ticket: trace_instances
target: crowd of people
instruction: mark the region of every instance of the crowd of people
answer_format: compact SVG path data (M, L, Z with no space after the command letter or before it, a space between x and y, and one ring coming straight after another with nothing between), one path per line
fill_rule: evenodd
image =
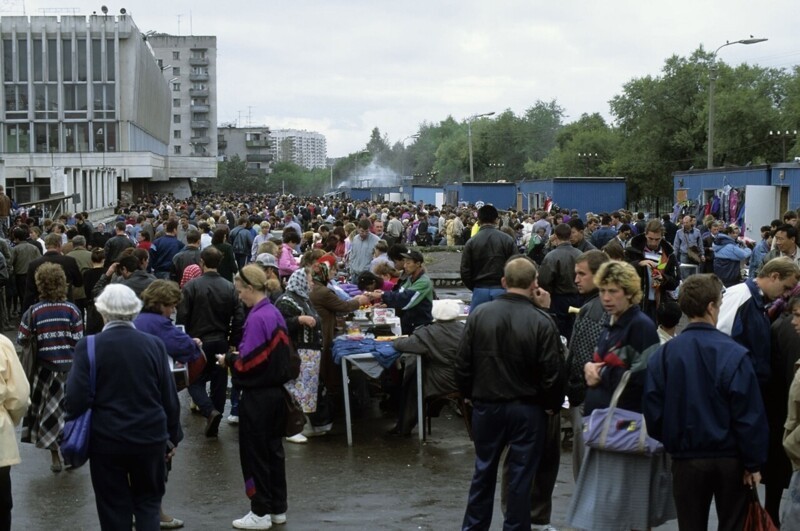
M331 430L342 391L342 374L333 361L334 340L343 330L342 316L371 305L392 308L399 314L403 337L394 340L396 350L424 356L425 400L454 395L470 404L476 460L463 529L490 528L498 465L503 459L501 495L506 528L552 530L552 495L558 471L563 423L572 425L575 490L566 519L573 528L594 530L647 529L677 517L681 529L706 528L712 496L716 501L722 529L741 529L750 489L763 480L767 487L766 507L775 522L800 522L800 505L791 500L779 511L784 488L800 494L798 435L800 380L793 379L800 317L800 262L794 211L761 230L761 240L752 242L713 218L650 219L627 211L593 214L555 208L528 214L490 206L446 206L283 196L218 194L188 198L148 196L122 208L108 226L80 212L49 219L21 209L0 222L1 321L35 355L34 367L20 377L19 360L0 342L0 379L11 390L3 404L13 421L22 421L22 441L48 451L53 474L64 470L58 447L65 421L93 408L91 471L101 529L117 529L133 522L137 529L178 528L184 523L161 508L169 465L184 436L179 423L178 388L187 387L193 411L206 419L201 437L216 438L222 421L238 426L241 469L250 512L232 523L236 529L265 529L287 521L288 498L283 443L306 444ZM638 456L584 445L583 419L610 406L645 416L650 433L667 451ZM437 245L460 251L460 278L472 294L466 324L450 301L438 301L422 250ZM416 423L414 363L394 366L395 383L384 382L399 419L392 434L408 435ZM0 521L10 520L11 494L7 469L20 459L11 449L0 467ZM303 432L285 438L287 392L307 415Z

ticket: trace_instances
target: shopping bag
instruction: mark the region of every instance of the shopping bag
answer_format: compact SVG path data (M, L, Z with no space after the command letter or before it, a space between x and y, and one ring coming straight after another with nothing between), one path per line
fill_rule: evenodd
M96 386L95 340L95 336L87 336L87 343L90 375L89 379L90 387L90 394L89 407L78 417L66 422L62 434L60 445L60 450L67 467L77 468L85 464L89 456L89 444L91 432L92 406L95 394Z
M775 525L767 512L760 503L756 488L750 487L751 499L749 503L744 526L742 531L778 531L779 528Z

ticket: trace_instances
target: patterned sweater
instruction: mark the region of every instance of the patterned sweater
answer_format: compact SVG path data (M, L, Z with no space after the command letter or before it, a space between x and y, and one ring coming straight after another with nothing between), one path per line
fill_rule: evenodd
M37 362L52 370L60 372L68 372L71 368L75 345L83 336L83 324L80 312L73 303L65 302L39 302L30 307L22 317L18 333L17 342L21 345L27 344L35 336L37 352Z

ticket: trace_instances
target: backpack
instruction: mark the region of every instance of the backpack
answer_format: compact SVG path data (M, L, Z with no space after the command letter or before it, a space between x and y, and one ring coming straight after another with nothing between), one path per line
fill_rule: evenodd
M232 244L235 255L236 254L242 255L243 254L248 254L249 250L247 247L247 239L245 234L244 240L242 237L242 233L246 230L241 227L237 227L231 234Z

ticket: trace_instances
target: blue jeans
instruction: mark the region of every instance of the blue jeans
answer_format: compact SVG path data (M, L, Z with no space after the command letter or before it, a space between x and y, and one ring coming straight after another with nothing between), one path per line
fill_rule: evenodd
M498 466L502 452L508 445L508 452L506 460L507 474L503 479L507 484L507 507L503 531L520 530L529 531L531 523L531 487L543 448L547 427L546 415L541 406L518 401L499 403L490 403L475 401L473 413L473 435L476 455L474 473L469 494L468 504L462 525L462 530L488 530L491 524Z
M491 301L505 293L505 289L501 287L474 287L470 307L470 311L474 310L480 304Z

